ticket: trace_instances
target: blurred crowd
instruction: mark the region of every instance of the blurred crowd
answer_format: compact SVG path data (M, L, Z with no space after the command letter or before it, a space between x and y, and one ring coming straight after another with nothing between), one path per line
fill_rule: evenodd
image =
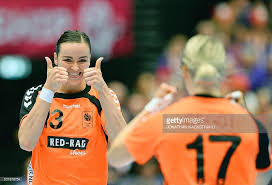
M246 104L249 111L263 121L269 129L272 112L272 35L270 18L272 14L272 3L266 4L261 1L252 2L248 0L232 0L232 1L220 3L213 8L211 19L200 21L196 26L195 33L206 34L212 35L222 40L225 46L227 53L227 65L222 87L224 94L236 90L240 90L244 92ZM163 81L178 88L178 96L180 97L188 95L184 86L180 66L182 51L187 41L188 37L179 33L173 37L168 43L162 54L158 57L154 71L140 74L133 92L129 92L128 88L123 83L116 81L109 83L109 87L115 91L119 99L125 119L129 121L143 109L145 105L152 97L155 91ZM109 168L109 185L115 185L131 184L134 185L162 185L162 179L157 162L152 159L148 164L141 166L134 164L121 169L117 169Z

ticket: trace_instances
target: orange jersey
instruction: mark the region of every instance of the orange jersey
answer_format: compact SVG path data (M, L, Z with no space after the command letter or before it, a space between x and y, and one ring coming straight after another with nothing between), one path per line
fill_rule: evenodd
M78 93L70 94L55 93L53 101L50 107L50 111L42 132L37 144L32 152L32 158L28 168L28 174L27 181L28 185L77 185L107 185L107 174L108 167L106 154L107 150L107 136L105 130L105 118L99 101L97 92L92 88L87 85L84 90ZM20 119L23 120L31 110L42 88L41 84L40 86L31 88L25 93L20 112ZM115 101L119 103L114 93Z
M233 103L226 99L209 97L192 96L182 99L168 107L161 112L155 114L136 124L135 126L125 139L125 144L129 152L138 163L142 164L148 161L152 156L156 157L160 165L161 170L164 176L166 185L218 185L222 184L227 185L255 185L256 173L256 169L265 169L270 167L270 154L268 150L269 141L267 133L257 133L259 132L246 133L163 133L163 115L168 114L249 114L246 110L239 105ZM252 124L256 125L256 130L262 127L259 123L257 123L250 117Z

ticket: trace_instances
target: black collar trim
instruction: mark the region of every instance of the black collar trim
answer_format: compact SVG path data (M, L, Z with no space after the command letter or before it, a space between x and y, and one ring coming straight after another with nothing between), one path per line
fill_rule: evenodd
M197 94L193 96L204 97L216 98L220 98L222 97L218 97L207 94Z
M80 98L85 96L90 91L91 87L87 85L86 85L85 89L79 92L70 94L58 93L58 92L54 94L54 98L70 99Z

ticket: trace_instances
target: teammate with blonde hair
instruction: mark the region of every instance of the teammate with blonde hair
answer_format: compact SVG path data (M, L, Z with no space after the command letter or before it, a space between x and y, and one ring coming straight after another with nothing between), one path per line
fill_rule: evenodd
M141 115L147 115L146 109L126 127L115 139L108 153L108 158L111 164L117 167L126 164L135 160L138 164L144 164L154 155L160 164L161 170L164 176L166 185L218 185L222 184L227 185L255 185L257 170L264 170L269 168L271 163L270 154L268 149L269 145L269 140L268 135L261 123L250 116L246 109L226 98L222 98L222 94L220 88L225 66L225 49L220 41L210 36L204 35L196 35L187 42L183 55L181 68L184 75L185 84L190 96L183 98L159 112L153 114L145 119L141 119ZM237 126L240 124L237 120L225 115L245 115L248 119L247 124L252 125L256 128L255 132L242 133L236 132L232 133L224 132L196 132L164 133L163 130L164 126L163 119L163 115L174 115L172 114L189 115L193 114L197 117L203 115L212 114L221 115L223 119L230 119L225 122Z

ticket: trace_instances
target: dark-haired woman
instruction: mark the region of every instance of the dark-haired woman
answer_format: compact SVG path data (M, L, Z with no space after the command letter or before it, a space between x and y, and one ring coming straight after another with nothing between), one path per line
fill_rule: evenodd
M18 135L20 147L24 150L28 151L32 151L32 158L28 168L27 180L27 184L38 185L46 184L71 185L107 185L107 160L106 156L107 148L107 143L111 141L126 124L122 116L118 100L113 91L109 89L103 79L100 67L103 58L99 58L96 62L95 67L90 67L91 51L91 46L89 38L85 33L77 31L67 31L62 34L57 43L56 50L54 54L54 68L52 61L46 56L47 66L47 78L45 84L33 87L26 91L22 103L20 111L20 126Z

